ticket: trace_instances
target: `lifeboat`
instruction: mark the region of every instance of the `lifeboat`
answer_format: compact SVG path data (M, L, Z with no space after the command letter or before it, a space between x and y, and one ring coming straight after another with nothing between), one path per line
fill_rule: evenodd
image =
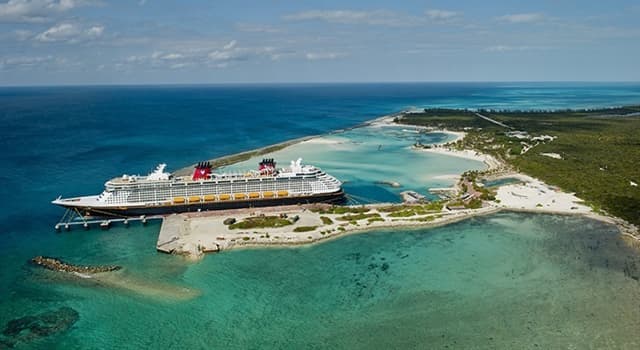
M274 197L274 192L270 191L265 191L267 192L263 192L263 197L266 198L270 198Z
M284 197L288 196L288 191L284 190L281 190L277 192L278 197Z
M180 204L185 203L185 198L183 197L174 197L173 199L173 203L176 204Z
M189 198L189 202L191 203L200 202L201 198L200 196L190 196Z
M218 196L219 200L229 200L231 196L228 194L221 194Z
M249 198L254 199L261 197L259 196L261 195L257 192L253 192L249 193Z
M238 200L243 199L245 199L247 197L246 194L242 193L237 193L233 195L234 199Z
M204 201L208 202L216 200L215 199L215 195L206 195L203 197Z

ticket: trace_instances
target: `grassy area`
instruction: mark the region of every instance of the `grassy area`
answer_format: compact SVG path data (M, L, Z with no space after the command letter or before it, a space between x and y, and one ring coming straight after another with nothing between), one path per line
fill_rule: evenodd
M381 217L372 217L368 219L367 220L367 221L369 224L375 222L384 222L385 220Z
M293 224L290 220L278 217L279 216L259 216L257 217L249 217L242 221L237 222L228 226L231 229L245 229L266 228L281 227Z
M454 147L474 149L501 159L517 170L535 177L570 192L574 192L589 204L635 224L640 224L640 187L632 186L631 181L640 185L640 115L640 105L609 109L548 112L542 111L481 111L483 115L504 123L516 130L526 131L530 136L550 135L556 138L552 141L540 142L508 137L505 133L508 129L490 123L464 110L427 110L423 113L407 115L401 119L402 123L460 130L466 129L467 137ZM563 159L553 159L541 153L558 153ZM533 147L523 154L526 147Z
M338 215L347 214L359 214L368 212L370 210L369 208L361 207L334 206L333 206L331 208L325 209L311 209L311 211L321 214L340 214Z
M368 213L370 214L364 213L361 213L357 214L353 214L341 216L336 218L336 220L343 221L356 221L364 219L380 217L380 214L376 213Z
M395 205L379 208L378 210L382 212L388 212L390 217L409 217L418 215L422 215L430 213L437 212L441 211L443 207L443 201L435 201L426 204L418 205Z
M425 204L415 205L405 205L407 204L399 205L392 205L384 207L378 208L378 211L392 213L402 211L406 211L408 210L420 212L421 211L427 212L432 211L441 211L445 202L439 201L434 201Z
M307 232L315 230L318 227L316 226L301 226L294 228L293 232Z
M324 225L329 225L333 224L333 220L332 220L328 217L324 216L320 216L320 218Z

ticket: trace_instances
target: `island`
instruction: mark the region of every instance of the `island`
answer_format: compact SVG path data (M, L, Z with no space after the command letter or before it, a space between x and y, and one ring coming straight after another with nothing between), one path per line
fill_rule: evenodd
M423 145L417 142L406 152L428 152L483 161L487 169L469 171L456 175L455 185L447 188L430 188L429 193L439 196L438 200L426 200L423 195L410 191L403 192L404 203L381 203L341 206L316 204L175 214L164 217L157 243L157 251L199 259L204 253L244 247L277 246L309 244L353 233L383 228L436 226L504 210L586 216L616 225L633 246L638 246L640 217L640 193L637 166L640 162L640 106L622 108L558 111L500 111L443 109L439 108L405 111L373 120L358 127L387 127L408 126L418 133L447 133L453 139L447 142ZM227 165L256 156L266 155L302 142L313 142L313 137L212 160L212 164ZM390 179L379 183L392 183L397 187L401 185Z

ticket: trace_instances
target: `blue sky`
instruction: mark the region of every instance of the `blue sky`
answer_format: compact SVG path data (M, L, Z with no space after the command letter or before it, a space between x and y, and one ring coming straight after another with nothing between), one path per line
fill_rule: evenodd
M551 1L303 1L257 1L61 0L0 0L0 85L119 84L193 83L427 81L640 81L640 1L555 0Z

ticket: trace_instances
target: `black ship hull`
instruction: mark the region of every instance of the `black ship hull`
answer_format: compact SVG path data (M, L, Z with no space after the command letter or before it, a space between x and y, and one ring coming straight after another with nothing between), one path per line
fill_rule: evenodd
M98 208L67 205L61 205L67 208L78 210L81 214L86 216L109 217L135 217L143 215L163 215L177 213L217 210L250 208L317 203L328 203L339 204L345 202L344 193L341 189L340 191L332 193L300 197L285 197L265 199L229 200L225 201L205 202L193 203L177 205L151 206L137 206Z

